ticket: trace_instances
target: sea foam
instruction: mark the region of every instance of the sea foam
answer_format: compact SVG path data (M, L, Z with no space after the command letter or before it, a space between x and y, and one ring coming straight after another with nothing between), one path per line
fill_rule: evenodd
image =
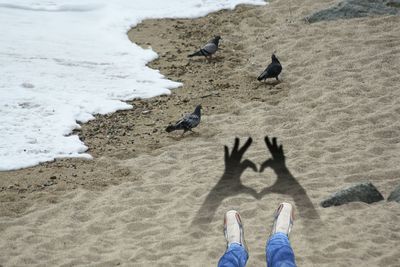
M92 157L85 152L88 147L75 135L71 135L72 130L80 127L78 122L83 123L93 118L93 114L105 114L132 107L123 101L139 97L146 98L162 94L169 94L171 89L179 87L180 83L170 81L157 71L145 66L148 62L157 58L157 54L150 49L144 49L130 42L126 35L127 30L148 18L194 18L222 9L232 9L238 4L244 3L261 5L266 3L261 0L115 0L78 0L0 0L0 143L0 171L17 169L31 166L60 157Z

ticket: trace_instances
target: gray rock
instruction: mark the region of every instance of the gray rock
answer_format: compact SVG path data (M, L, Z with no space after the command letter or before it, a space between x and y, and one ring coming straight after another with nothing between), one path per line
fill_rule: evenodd
M387 201L395 201L399 203L400 203L400 185L396 187L392 192L388 198Z
M360 18L361 17L376 15L400 15L400 0L344 0L337 5L327 9L319 11L305 18L308 22L312 23L322 21L328 21L342 19Z
M326 207L342 205L350 202L354 202L358 201L363 202L370 204L371 203L380 201L384 199L380 192L376 188L371 182L357 184L341 190L335 193L331 196L320 203L322 207L326 208Z

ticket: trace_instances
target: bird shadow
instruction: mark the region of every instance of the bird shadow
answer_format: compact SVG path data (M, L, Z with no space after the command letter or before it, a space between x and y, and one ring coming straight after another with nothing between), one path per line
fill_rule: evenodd
M277 81L276 80L274 81L265 81L259 82L255 85L255 89L259 89L261 87L268 87L266 88L270 90L272 89L276 86L280 84L281 82L281 80Z
M259 89L261 87L265 87L267 84L268 86L268 84L264 82L259 82L261 83L257 83L255 86L255 89ZM270 89L272 89L272 87L267 88Z
M242 160L244 154L250 146L252 142L252 138L250 136L243 146L239 148L239 138L235 138L234 146L230 153L228 146L224 146L224 154L225 168L223 174L215 186L212 188L192 222L192 225L203 225L207 226L212 220L216 211L224 199L238 194L245 193L257 198L258 196L256 190L253 189L242 184L240 178L244 171L249 168L256 172L257 172L257 167L253 162L247 159Z
M194 131L190 131L187 133L182 133L178 135L171 135L167 136L167 137L176 141L179 141L185 139L183 138L193 137L191 136L196 137L197 137L201 135L199 132Z
M283 81L279 80L278 80L274 79L276 80L264 81L262 84L266 85L275 86L281 83Z
M277 176L277 179L273 185L265 188L258 194L260 198L271 193L276 193L290 196L293 200L301 217L307 220L317 220L321 222L320 217L313 204L308 196L306 191L288 169L285 162L285 157L282 145L277 145L277 138L273 137L271 140L267 135L265 138L265 142L271 157L261 164L260 173L261 173L267 168L271 168ZM319 223L320 226L323 223Z
M208 62L219 62L223 60L224 59L226 58L223 56L217 55L219 56L214 56L208 60L210 61Z
M225 58L221 56L213 56L215 57L207 58L203 57L195 58L191 58L189 61L192 63L200 64L207 63L211 63L220 62Z

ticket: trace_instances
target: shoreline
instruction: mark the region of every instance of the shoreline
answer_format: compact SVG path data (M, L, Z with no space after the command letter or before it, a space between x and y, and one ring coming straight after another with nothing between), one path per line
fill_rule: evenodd
M153 48L160 56L148 64L149 68L158 69L170 80L185 83L181 87L171 90L171 95L162 95L146 99L135 99L126 102L134 107L128 110L120 110L111 114L101 115L94 115L95 119L81 125L81 129L74 130L72 134L77 134L89 149L84 153L89 153L94 159L74 158L60 158L31 167L17 170L5 171L0 173L0 193L9 193L20 197L21 202L29 202L24 200L26 194L43 191L55 193L72 190L82 187L91 190L102 190L106 187L124 182L131 181L130 172L125 168L115 167L118 179L104 177L102 169L97 172L93 169L98 167L103 158L108 158L114 165L117 161L139 156L144 153L149 154L162 147L166 147L174 143L179 134L166 134L163 129L170 123L174 122L186 113L190 113L198 103L203 103L203 115L208 113L219 114L229 112L230 106L220 105L220 98L229 97L233 93L240 94L237 100L248 102L253 101L268 102L275 105L279 102L276 97L271 99L262 91L266 88L262 86L253 78L258 74L254 71L254 77L248 76L245 83L222 81L212 84L217 75L216 70L221 64L223 60L234 51L223 51L226 45L222 44L215 60L210 63L201 58L187 60L187 54L199 46L208 39L208 35L196 32L196 36L201 36L192 39L187 43L181 43L184 47L177 50L179 55L174 56L168 40L177 37L169 31L170 36L164 39L154 35L152 40L146 40L147 36L146 29L162 22L163 30L170 27L181 31L184 25L196 20L201 28L202 22L206 22L221 14L234 17L235 12L243 12L269 6L238 5L234 10L221 10L197 19L149 19L142 22L127 32L127 36L131 41L145 48L153 43ZM201 87L189 77L182 77L183 69L188 67L192 73L196 70L199 74L211 66L214 70L211 78L204 81ZM266 85L272 94L280 94L281 84L276 86ZM240 91L248 82L252 84L259 90L252 90ZM21 212L19 206L12 210L16 215ZM238 59L233 59L230 66L238 63ZM249 91L254 94L250 99L246 95ZM29 204L23 203L23 207L27 208ZM28 181L25 176L32 177ZM158 32L164 32L158 27ZM101 176L101 179L92 178ZM137 34L137 39L132 36Z
M128 32L130 40L143 47L151 46L159 54L159 58L149 63L149 67L158 69L169 79L184 83L169 95L148 99L127 101L135 108L101 116L85 124L76 132L88 147L93 160L62 159L21 170L0 173L0 191L2 235L0 261L7 265L66 265L105 264L175 266L215 265L226 246L221 230L221 221L226 210L234 208L241 212L251 256L247 266L265 266L264 242L273 220L272 214L278 203L285 199L295 202L297 216L291 238L299 266L333 266L355 265L396 266L400 212L397 203L380 202L370 205L359 203L324 209L319 206L319 201L335 191L353 183L366 180L373 182L386 198L399 181L400 171L398 166L400 137L398 93L397 87L400 51L396 50L400 18L392 16L369 17L348 21L337 21L308 24L302 19L314 11L331 6L336 1L308 2L303 5L292 3L290 10L283 1L274 1L265 6L239 6L233 10L219 11L198 19L177 19L145 20ZM202 206L224 171L223 146L232 147L236 135L242 142L251 135L254 141L244 157L253 161L258 166L269 157L263 139L266 134L278 137L278 142L283 143L288 168L306 194L306 200L282 193L272 193L257 199L243 193L234 194L222 188L218 191L223 197L220 203L210 205L208 210ZM195 133L179 138L179 134L165 134L165 127L193 109L199 102L204 107L202 121ZM218 32L222 36L221 49L213 62L201 59L188 60L186 56ZM269 62L271 53L275 50L283 65L282 82L277 84L257 82L256 78ZM260 173L247 170L240 179L242 183L258 192L272 185L276 178L271 170ZM321 220L310 219L308 215L316 212Z

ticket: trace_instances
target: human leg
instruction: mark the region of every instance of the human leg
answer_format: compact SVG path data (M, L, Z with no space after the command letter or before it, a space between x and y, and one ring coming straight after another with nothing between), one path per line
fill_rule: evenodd
M221 258L218 263L218 267L245 267L248 257L247 248L245 244L243 227L240 216L238 212L233 210L229 210L225 215L224 220L224 234L227 241L227 250Z
M266 249L267 267L294 267L296 266L294 253L289 241L288 237L290 233L293 223L293 209L290 203L281 203L278 208L275 214L275 218L273 227L271 235L266 245Z
M267 267L292 267L296 266L294 253L292 249L287 235L283 233L279 232L271 236L267 243L266 247Z
M222 257L220 259L218 263L218 267L244 267L246 264L248 258L248 254L244 247L243 246L239 244L234 243L230 245L229 245L226 251Z

